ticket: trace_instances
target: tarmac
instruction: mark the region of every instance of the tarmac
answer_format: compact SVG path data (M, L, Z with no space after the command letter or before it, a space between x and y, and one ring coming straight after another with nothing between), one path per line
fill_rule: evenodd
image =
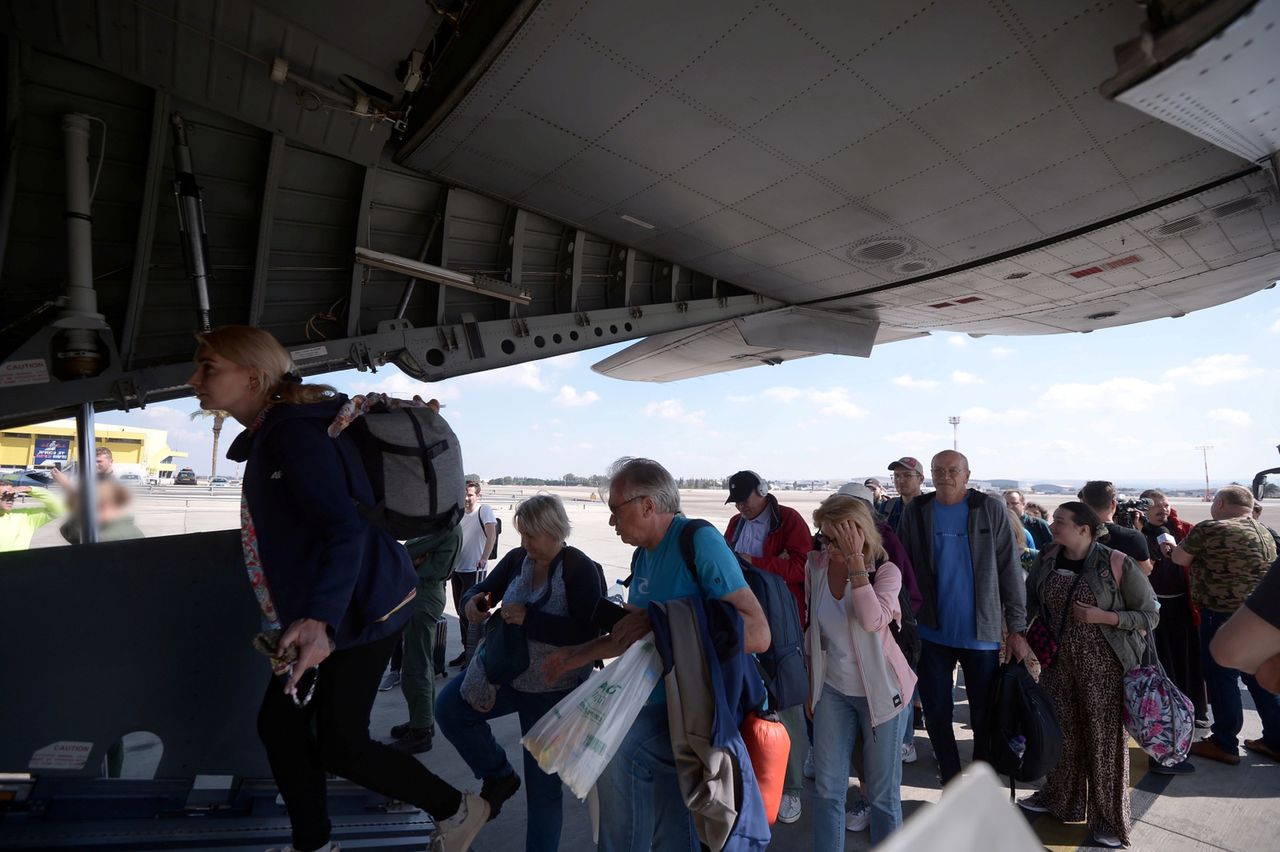
M1146 755L1131 747L1132 849L1166 852L1211 849L1249 851L1280 850L1276 819L1280 814L1280 765L1246 751L1237 768L1194 758L1197 770L1193 775L1174 777L1148 774ZM619 540L607 522L607 509L589 488L492 488L483 496L504 524L499 553L519 544L512 516L519 500L546 489L564 498L574 529L569 541L602 564L608 583L628 573L631 549ZM239 489L170 486L138 490L134 507L136 523L150 537L235 527L239 518ZM936 763L926 734L916 731L917 762L903 767L902 799L905 819L940 800ZM501 816L483 830L473 845L474 852L504 852L523 848L526 811L522 793L505 804ZM419 757L432 771L457 787L477 789L479 785L449 742L437 733L433 749ZM594 846L587 806L565 790L562 850L584 850ZM1090 835L1083 824L1064 825L1042 815L1030 824L1047 849L1084 849ZM773 849L812 849L811 807L813 781L806 781L803 813L795 824L773 826ZM734 509L723 504L724 492L682 491L686 515L704 517L723 528ZM386 738L390 727L408 717L399 689L378 694L371 720L371 735ZM515 715L491 723L495 738L504 747L513 766L520 768L522 757ZM962 683L957 689L955 727L963 761L971 754L972 732L967 728L968 708ZM778 499L808 517L826 493L782 492ZM1248 693L1241 688L1246 717L1242 739L1261 736L1261 724ZM1174 500L1180 516L1193 523L1209 516L1207 503ZM462 648L455 614L450 604L447 659L457 656ZM867 831L846 834L846 850L870 848ZM36 544L58 538L47 528L37 533ZM1055 505L1066 498L1036 496L1038 502Z

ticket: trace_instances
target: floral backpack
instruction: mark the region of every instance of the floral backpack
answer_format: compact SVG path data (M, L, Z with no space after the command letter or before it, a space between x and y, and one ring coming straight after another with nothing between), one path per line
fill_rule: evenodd
M1193 704L1167 676L1157 656L1151 630L1147 629L1146 633L1147 651L1146 660L1126 673L1123 683L1124 695L1123 721L1126 730L1147 754L1163 766L1172 766L1185 760L1189 753L1195 729Z

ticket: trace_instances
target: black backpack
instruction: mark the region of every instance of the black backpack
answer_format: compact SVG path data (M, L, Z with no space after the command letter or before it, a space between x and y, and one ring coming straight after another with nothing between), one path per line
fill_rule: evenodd
M493 560L498 558L498 546L499 538L502 532L502 523L500 518L495 515L495 535L493 547L491 552L488 556L488 560Z
M782 578L756 567L744 558L736 555L748 585L760 604L771 631L771 645L767 651L755 655L769 696L769 706L774 710L782 710L805 703L809 696L809 679L803 651L803 633L794 596ZM697 581L694 536L699 529L712 526L708 521L697 519L686 523L680 534L680 552L688 568Z
M1058 764L1063 748L1063 735L1050 697L1035 681L1022 663L1011 662L1000 665L993 679L983 729L978 734L985 741L988 760L996 772L1009 776L1011 802L1015 795L1016 781L1032 782L1046 776Z

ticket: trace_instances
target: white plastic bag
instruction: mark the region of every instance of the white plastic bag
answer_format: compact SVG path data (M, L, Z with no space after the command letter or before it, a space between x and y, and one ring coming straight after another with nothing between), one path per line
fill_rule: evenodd
M559 773L562 780L579 799L584 799L620 746L661 675L662 663L651 633L631 645L623 655L592 675L541 718L520 741L546 773Z

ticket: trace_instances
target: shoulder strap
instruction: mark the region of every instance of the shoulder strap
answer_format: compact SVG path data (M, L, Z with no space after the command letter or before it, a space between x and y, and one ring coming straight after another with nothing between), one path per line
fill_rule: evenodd
M694 542L694 536L699 529L712 526L709 522L703 519L692 519L687 521L680 532L679 545L681 555L696 584L701 588L696 563L696 550Z
M1110 564L1113 577L1118 588L1121 584L1125 555L1123 552L1113 549L1110 558Z

